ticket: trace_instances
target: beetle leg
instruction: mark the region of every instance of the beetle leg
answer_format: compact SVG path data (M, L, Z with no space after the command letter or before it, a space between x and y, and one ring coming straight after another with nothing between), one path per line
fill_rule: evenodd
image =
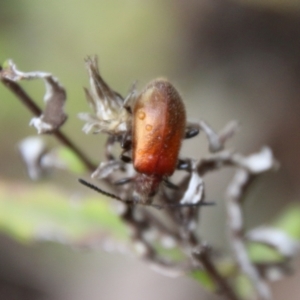
M105 147L105 156L107 160L115 160L115 156L113 154L113 146L116 141L116 137L112 135L109 135L106 142Z
M180 159L179 157L176 168L178 170L183 170L190 171L191 169L191 163L189 159Z
M125 153L130 151L132 147L131 132L126 132L123 136L121 142L121 147L123 150L120 156L120 158L123 162L128 163L129 163L133 160L129 156L125 155Z
M171 189L178 190L179 188L179 187L171 182L167 179L163 179L163 184L164 182L165 186Z
M124 133L121 139L120 145L121 143L121 148L125 150L130 150L132 146L131 133L131 132L127 131L129 132Z
M194 137L199 134L200 128L199 124L198 123L194 123L188 122L185 129L185 134L184 138L187 139Z
M131 143L131 138L129 133L126 133L122 136L118 136L118 137L111 135L108 136L105 146L105 156L108 161L115 160L116 160L116 158L113 153L113 147L116 142L120 142L121 146L123 149L123 151L121 155L120 154L120 159L126 163L131 162L131 158L123 154L131 150L132 142Z
M113 147L116 142L120 142L121 148L124 150L122 154L123 156L123 153L130 150L132 146L131 136L131 132L127 132L120 136L109 135L106 142L105 147L105 156L107 160L114 160L116 159L114 155L113 154Z
M127 163L131 163L132 161L131 157L124 154L129 151L126 150L122 152L120 156L120 158L123 162Z

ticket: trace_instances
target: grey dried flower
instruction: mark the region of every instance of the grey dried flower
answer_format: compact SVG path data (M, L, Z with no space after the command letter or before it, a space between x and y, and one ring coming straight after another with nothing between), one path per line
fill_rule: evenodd
M121 134L129 130L131 115L126 107L135 95L134 91L129 95L125 101L124 100L121 95L112 90L102 78L99 72L97 58L96 56L86 58L86 67L88 71L90 82L90 89L85 89L86 96L89 103L95 114L85 113L81 113L78 115L80 119L86 122L82 130L87 133L93 130L94 133L103 132L111 134Z

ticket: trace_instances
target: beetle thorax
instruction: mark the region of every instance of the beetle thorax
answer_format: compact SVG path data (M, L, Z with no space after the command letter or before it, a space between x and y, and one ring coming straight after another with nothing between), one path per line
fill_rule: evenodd
M137 174L135 178L134 184L134 188L133 197L134 201L138 202L142 204L151 204L152 202L153 197L158 191L159 185L161 181L161 177L155 175Z

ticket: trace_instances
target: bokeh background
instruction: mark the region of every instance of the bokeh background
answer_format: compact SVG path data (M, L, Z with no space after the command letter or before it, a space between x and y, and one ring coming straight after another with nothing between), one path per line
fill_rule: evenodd
M82 87L87 86L88 82L83 60L86 55L98 54L101 73L109 84L123 95L127 93L131 84L137 79L139 89L156 76L167 76L177 87L185 100L189 120L205 119L216 129L221 129L231 119L240 120L241 129L229 146L247 154L258 150L264 145L270 145L281 166L279 171L263 177L255 186L245 206L247 228L270 222L292 203L299 202L300 156L300 5L298 0L152 0L93 0L61 1L1 0L0 5L0 62L12 57L22 71L42 70L51 72L60 79L67 90L68 96L66 108L69 118L63 130L96 161L101 161L104 137L100 136L84 135L81 130L82 123L77 117L78 112L88 111ZM150 270L148 266L133 257L100 251L79 251L54 243L19 243L12 237L3 233L0 238L0 299L47 299L51 300L108 299L121 299L125 297L132 299L216 299L204 293L197 283L187 278L169 279ZM17 143L24 137L35 134L34 129L27 126L32 115L1 85L0 90L0 179L3 185L12 186L20 183L30 188L40 184L30 182L16 148ZM228 249L224 227L225 220L222 196L232 173L226 171L208 178L207 191L209 198L218 201L216 208L204 210L201 222L201 233L211 244L221 249ZM295 274L272 287L276 299L299 299L299 264L295 262ZM66 193L66 200L82 188L78 186L74 177L58 171L53 177L42 183L51 194L54 185ZM205 140L202 136L184 144L183 154L199 158L207 152ZM44 87L42 82L27 82L22 85L41 105ZM47 136L47 141L54 145L55 141ZM17 218L22 219L21 213Z

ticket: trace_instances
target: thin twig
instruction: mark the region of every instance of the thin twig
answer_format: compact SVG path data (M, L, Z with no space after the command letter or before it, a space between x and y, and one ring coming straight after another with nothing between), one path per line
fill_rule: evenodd
M243 224L243 215L241 205L243 198L246 193L246 191L256 176L255 176L244 169L238 169L231 183L228 188L227 193L227 208L229 231L229 236L230 234L232 248L234 252L236 260L240 268L248 277L251 281L260 299L267 300L271 300L272 298L271 292L266 282L260 275L258 271L249 259L246 247L244 243Z
M5 87L9 89L31 112L38 117L43 113L39 107L27 93L23 89L19 84L15 82L2 77L1 76L1 81ZM61 143L74 152L77 156L83 163L89 171L95 171L96 167L90 160L72 141L63 133L59 130L57 130L52 133Z
M204 268L214 282L218 289L218 292L228 300L240 300L233 289L227 281L225 277L220 274L213 261L210 254L211 250L209 246L203 243L194 232L190 230L186 230L185 235L185 241L189 244L192 251L192 255L195 260Z
M238 296L235 293L226 280L219 272L216 268L214 264L211 260L209 253L209 248L205 246L203 246L201 250L193 253L193 257L201 263L201 264L211 277L212 278L219 289L219 293L221 294L229 300L239 300Z
M135 207L126 206L124 212L120 216L123 221L132 228L131 237L132 241L135 249L140 258L149 263L153 269L157 271L162 274L173 277L176 277L184 274L192 269L192 265L188 263L183 263L173 262L163 258L159 254L151 243L151 241L148 241L146 237L148 232L152 230L154 223L158 220L154 217L149 220L140 218L135 215Z
M186 218L182 218L180 211L173 210L167 210L169 216L176 225L177 223L177 228L178 232L175 238L176 238L177 243L182 249L186 253L190 253L197 268L204 269L208 274L212 280L215 284L218 293L228 300L238 300L240 299L236 294L233 288L229 283L225 277L221 275L214 262L210 254L210 248L204 243L201 240L196 233L197 226L190 226L191 224L186 224L185 219ZM184 211L187 213L196 213L195 208ZM198 213L199 211L197 209L197 213L193 215L192 220L196 222Z

